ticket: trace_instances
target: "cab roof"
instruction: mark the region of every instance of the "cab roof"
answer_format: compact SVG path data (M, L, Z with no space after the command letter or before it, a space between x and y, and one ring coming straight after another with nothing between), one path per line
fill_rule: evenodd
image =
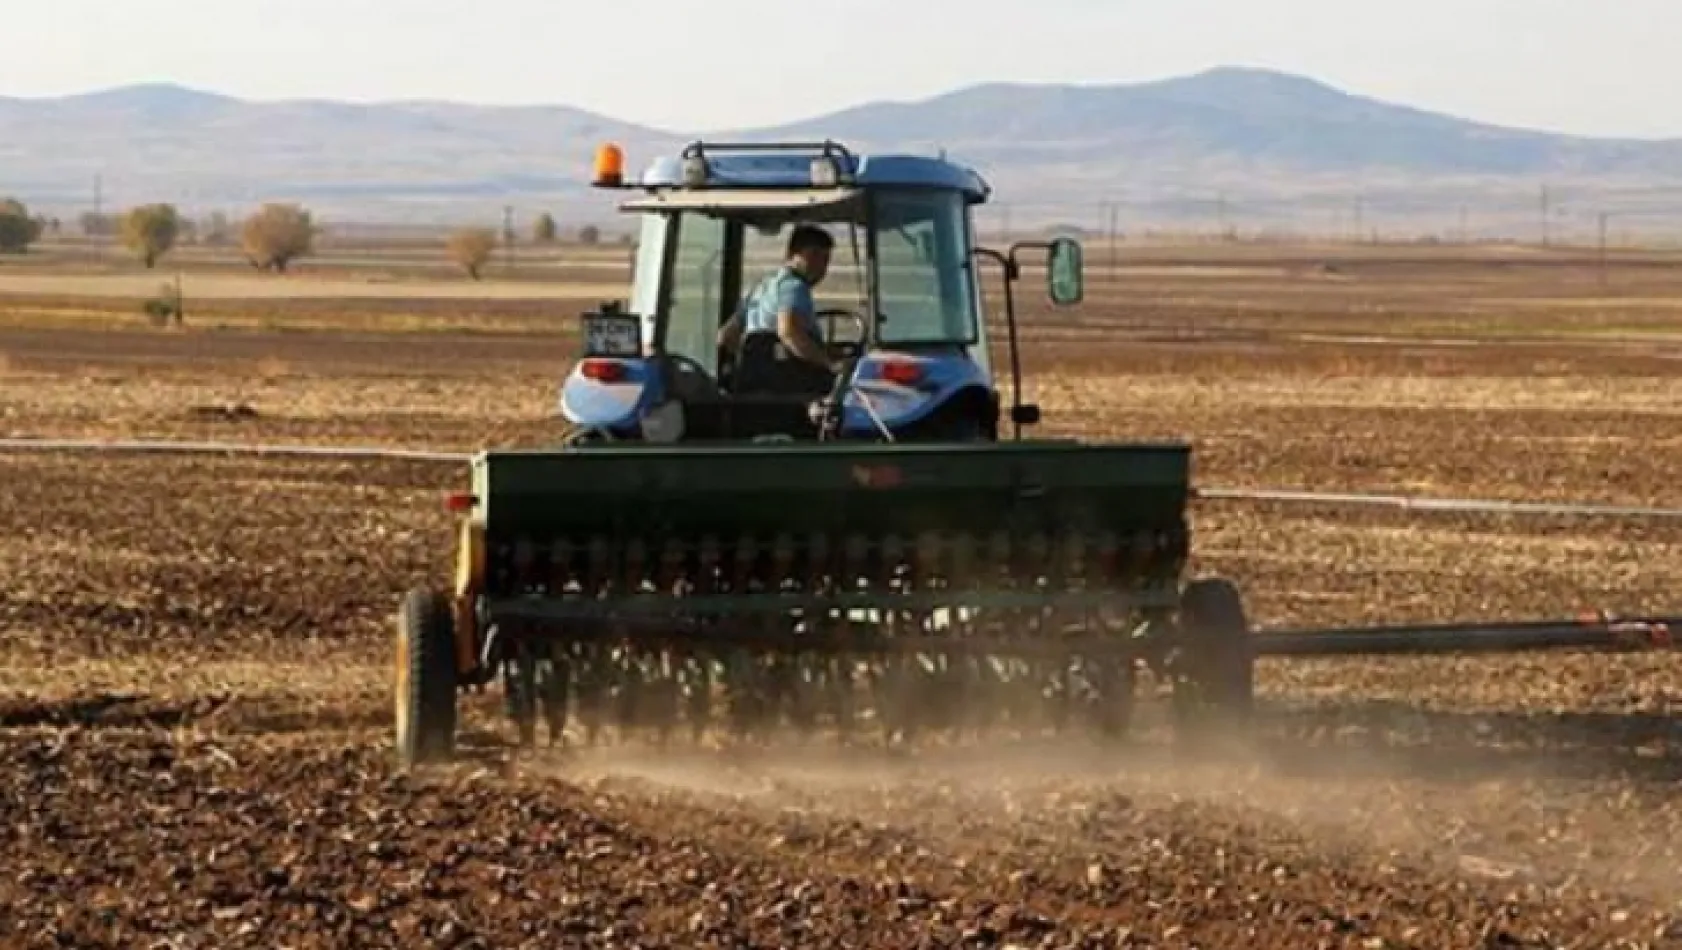
M792 217L858 214L862 190L856 187L798 188L759 186L749 189L723 187L694 189L681 187L654 189L647 196L622 203L619 210L630 212L697 211L712 214L749 214L760 211Z
M940 158L900 154L858 155L843 153L831 156L848 180L842 187L865 189L888 187L928 188L961 192L969 203L982 204L990 198L991 188L975 170ZM728 153L706 154L707 184L696 192L711 189L768 189L803 192L813 188L812 163L817 154L777 151ZM686 189L683 157L667 155L653 160L633 187L655 190Z

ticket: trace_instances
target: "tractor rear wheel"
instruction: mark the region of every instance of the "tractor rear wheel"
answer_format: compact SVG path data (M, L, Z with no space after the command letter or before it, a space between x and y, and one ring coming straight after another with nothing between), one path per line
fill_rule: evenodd
M447 760L453 755L457 716L457 683L453 616L448 598L424 587L409 590L401 604L397 625L395 668L396 757L400 768L406 770L416 765Z
M1247 617L1238 588L1230 581L1213 577L1189 583L1181 594L1179 623L1182 657L1175 687L1175 705L1179 726L1192 738L1211 738L1220 734L1230 734L1248 724L1254 705L1254 651Z

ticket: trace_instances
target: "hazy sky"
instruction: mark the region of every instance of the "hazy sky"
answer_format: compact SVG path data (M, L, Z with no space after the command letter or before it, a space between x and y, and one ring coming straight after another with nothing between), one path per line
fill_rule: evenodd
M1494 122L1591 134L1682 137L1681 0L901 0L802 2L797 0L379 0L7 0L3 20L8 55L0 59L0 95L51 95L139 81L170 81L252 98L323 97L351 99L438 98L483 102L569 104L684 131L800 118L868 100L920 98L979 81L1122 82L1176 75L1222 64L1266 66L1303 73L1355 92Z

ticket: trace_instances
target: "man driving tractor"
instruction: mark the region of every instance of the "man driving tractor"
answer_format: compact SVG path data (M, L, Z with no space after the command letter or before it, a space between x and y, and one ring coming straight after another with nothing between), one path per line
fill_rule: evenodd
M736 357L735 392L770 391L782 393L822 395L831 391L839 365L828 357L811 290L826 277L834 240L825 230L813 225L798 225L789 237L785 262L744 297L743 303L719 330L719 346Z

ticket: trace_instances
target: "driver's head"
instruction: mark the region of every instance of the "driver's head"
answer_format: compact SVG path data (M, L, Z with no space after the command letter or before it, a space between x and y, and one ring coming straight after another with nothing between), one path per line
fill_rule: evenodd
M795 228L788 241L787 259L813 286L822 281L826 275L834 242L832 237L823 229L814 225L802 224Z

